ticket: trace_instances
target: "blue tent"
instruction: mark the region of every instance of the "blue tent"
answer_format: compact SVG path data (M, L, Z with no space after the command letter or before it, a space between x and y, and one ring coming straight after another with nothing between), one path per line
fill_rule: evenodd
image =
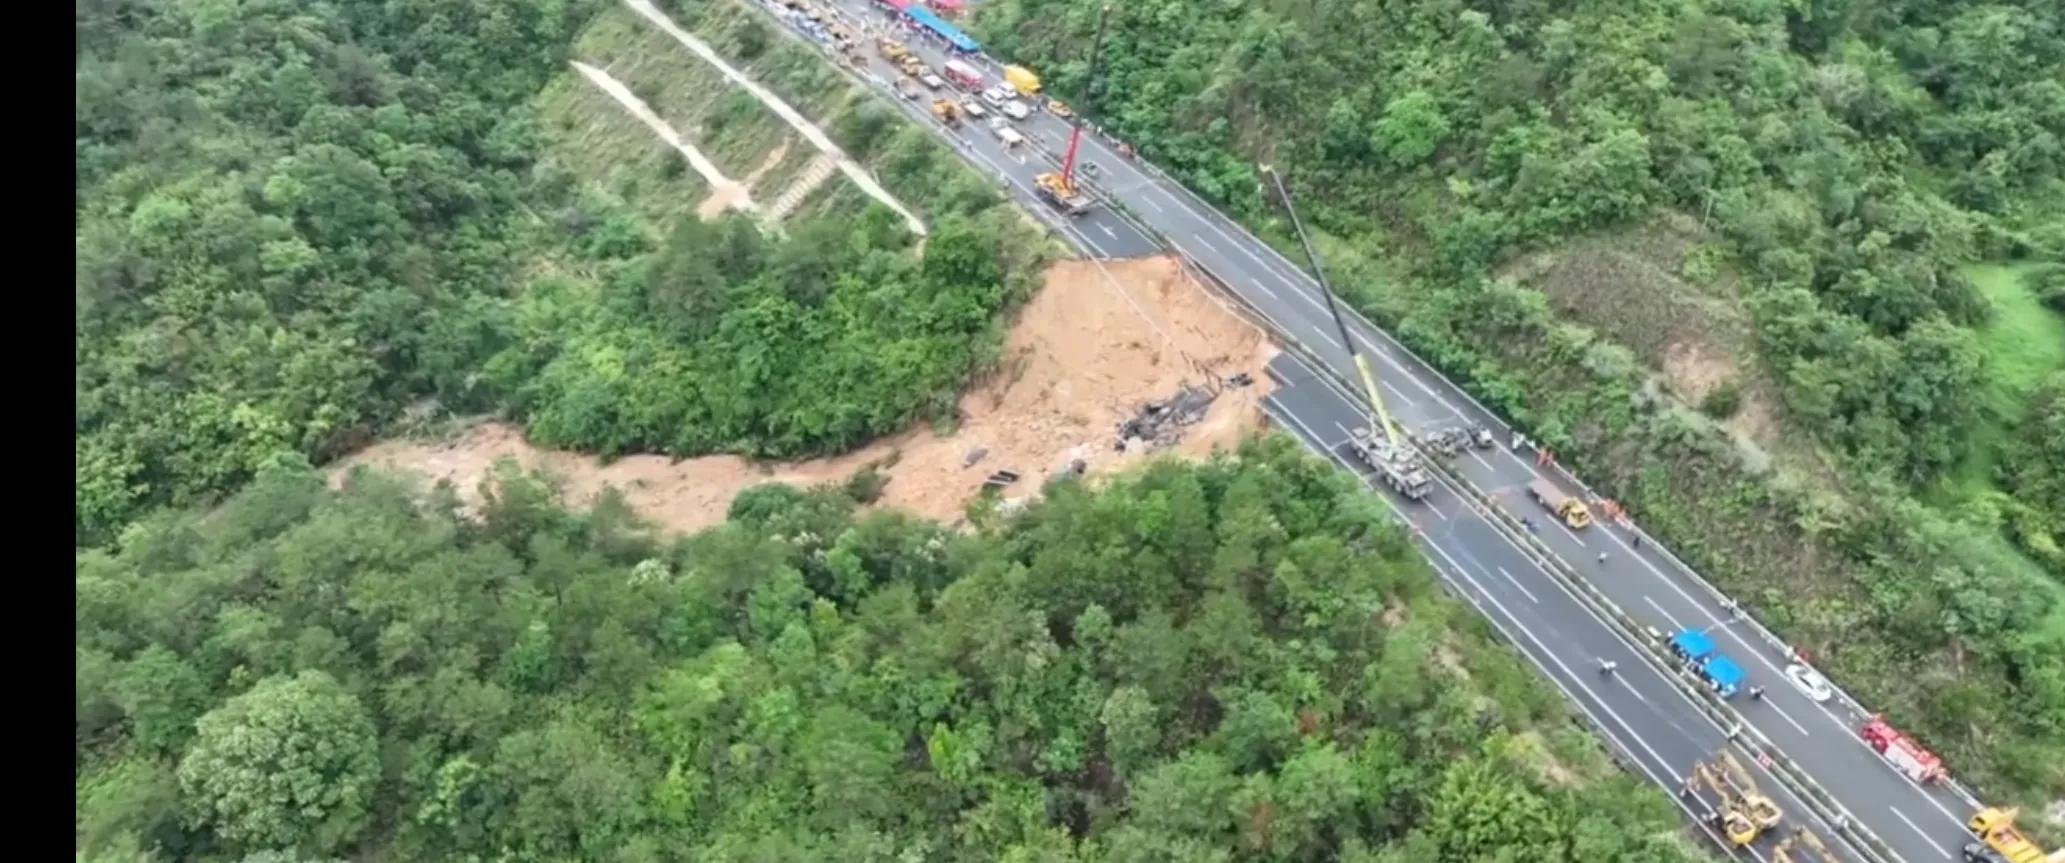
M1696 661L1713 653L1715 649L1714 641L1703 632L1695 630L1684 630L1672 637L1670 642L1674 651L1687 660Z
M1733 661L1723 655L1715 655L1703 667L1704 674L1715 687L1718 693L1725 698L1734 695L1744 678L1744 673Z
M965 53L973 53L980 50L980 45L957 28L940 18L930 11L919 6L913 5L905 10L905 14L914 21L942 38L958 51Z

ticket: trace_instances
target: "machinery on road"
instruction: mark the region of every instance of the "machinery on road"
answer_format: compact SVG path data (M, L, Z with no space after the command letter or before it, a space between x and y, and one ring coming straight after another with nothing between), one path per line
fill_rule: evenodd
M950 129L959 129L962 124L962 111L959 105L949 99L935 99L931 106L931 111L936 118Z
M1071 134L1060 172L1039 173L1035 178L1035 187L1039 196L1071 216L1078 216L1088 211L1092 203L1092 199L1077 186L1074 175L1082 131L1081 123L1071 122ZM1093 85L1098 72L1102 46L1111 9L1107 3L1101 8L1097 32L1091 47L1085 87Z
M946 77L962 88L972 91L981 90L982 75L980 71L972 65L962 60L949 60L943 67L943 71Z
M1076 187L1064 173L1048 172L1035 176L1035 188L1040 197L1070 216L1081 216L1090 210L1094 202L1089 196Z
M1358 427L1351 432L1350 442L1359 459L1374 469L1382 482L1404 497L1415 501L1423 499L1432 488L1431 478L1420 461L1418 454L1409 447L1403 447L1376 434L1368 427Z
M892 38L884 37L878 41L878 52L883 59L894 65L899 65L910 56L909 49L902 43Z
M2065 849L2047 853L2018 830L2014 823L2019 810L2012 808L1987 807L1974 814L1967 822L1967 827L2001 863L2065 863ZM1973 849L1967 846L1965 853L1967 861L1972 860Z
M1783 812L1770 798L1762 793L1748 772L1732 754L1725 749L1716 753L1714 759L1695 763L1693 767L1693 780L1713 791L1719 806L1709 817L1735 847L1748 847L1764 832L1773 829L1782 821Z
M1887 724L1882 717L1874 716L1860 727L1859 732L1861 738L1890 764L1914 781L1926 784L1942 780L1947 775L1940 758Z
M1584 529L1592 523L1592 517L1586 504L1576 497L1565 492L1554 483L1546 479L1535 479L1527 486L1531 497L1572 529Z
M1027 96L1037 95L1041 89L1041 83L1038 76L1024 67L1015 65L1005 66L1003 72L1004 78L1020 95Z
M1818 836L1804 828L1797 828L1787 838L1774 847L1772 855L1772 863L1844 863L1841 859L1831 852ZM1797 856L1796 851L1802 844L1812 855L1805 857Z

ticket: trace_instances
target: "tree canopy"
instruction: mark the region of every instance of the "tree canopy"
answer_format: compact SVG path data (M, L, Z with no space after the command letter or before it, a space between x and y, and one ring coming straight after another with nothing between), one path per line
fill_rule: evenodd
M1649 861L1697 859L1672 833L1682 825L1664 794L1619 771L1553 694L1466 609L1443 597L1401 530L1345 477L1278 437L1200 466L1161 461L1096 491L1066 479L1016 515L977 505L966 533L893 513L860 514L844 491L765 486L738 496L728 525L675 542L659 542L611 496L584 514L559 509L540 479L504 469L473 519L451 493L360 470L338 491L305 468L274 464L218 512L159 515L76 560L78 831L82 859L137 849L158 859L445 859L1426 860ZM182 681L183 698L130 699L122 681L143 667ZM186 740L166 748L162 702L199 716Z

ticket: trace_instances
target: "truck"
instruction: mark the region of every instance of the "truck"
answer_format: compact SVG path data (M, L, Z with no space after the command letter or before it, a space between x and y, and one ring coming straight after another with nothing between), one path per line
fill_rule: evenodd
M1722 698L1730 698L1740 690L1745 675L1738 665L1719 651L1710 636L1699 630L1685 629L1670 637L1668 644L1670 651L1681 660L1685 668L1695 674L1713 691Z
M1005 66L1003 72L1005 80L1020 94L1026 96L1032 96L1040 93L1041 83L1037 75L1023 67L1015 65Z
M1036 192L1040 197L1070 216L1080 216L1088 212L1094 201L1059 172L1041 173L1035 177Z
M1860 737L1890 764L1909 778L1919 783L1932 783L1945 779L1946 772L1939 757L1893 728L1880 717L1874 716L1859 728Z
M884 37L878 41L878 51L882 58L892 64L901 64L904 59L910 56L908 48L900 42L890 38Z
M1366 427L1359 427L1350 432L1351 446L1361 460L1376 470L1377 475L1382 482L1409 500L1421 500L1431 491L1431 478L1421 463L1418 454L1408 446L1395 444Z
M2047 854L2013 825L2019 810L2012 808L1987 807L1972 815L1966 826L2004 863L2065 863L2065 848ZM1969 848L1966 853L1968 860L1971 853Z
M1574 496L1568 494L1547 479L1537 479L1529 483L1528 488L1531 496L1546 509L1573 529L1583 529L1591 524L1592 517L1586 504Z
M933 115L950 129L959 129L962 123L961 107L949 99L938 99L933 101L931 108Z
M943 69L946 78L964 88L972 91L981 89L982 76L980 71L970 64L961 60L950 60L945 65Z

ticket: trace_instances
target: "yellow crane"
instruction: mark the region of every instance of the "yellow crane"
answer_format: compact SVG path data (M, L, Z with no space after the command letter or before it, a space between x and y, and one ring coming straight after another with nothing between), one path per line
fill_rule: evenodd
M1707 786L1720 802L1714 817L1717 825L1734 845L1744 848L1752 843L1765 831L1777 826L1783 818L1782 810L1768 797L1759 790L1754 780L1732 753L1722 749L1710 760L1693 764L1693 779Z
M1810 863L1841 863L1840 859L1830 851L1818 836L1804 828L1796 828L1793 833L1774 848L1772 857L1773 863L1804 863L1803 859L1794 855L1795 848L1802 845L1813 853Z
M1267 164L1258 166L1260 172L1268 175L1299 239L1340 339L1360 377L1376 431L1361 427L1351 430L1349 442L1359 458L1374 469L1379 480L1410 500L1423 500L1432 489L1432 479L1416 450L1406 441L1389 413L1368 362L1341 316L1338 303L1316 251L1299 217L1289 191L1279 173Z

